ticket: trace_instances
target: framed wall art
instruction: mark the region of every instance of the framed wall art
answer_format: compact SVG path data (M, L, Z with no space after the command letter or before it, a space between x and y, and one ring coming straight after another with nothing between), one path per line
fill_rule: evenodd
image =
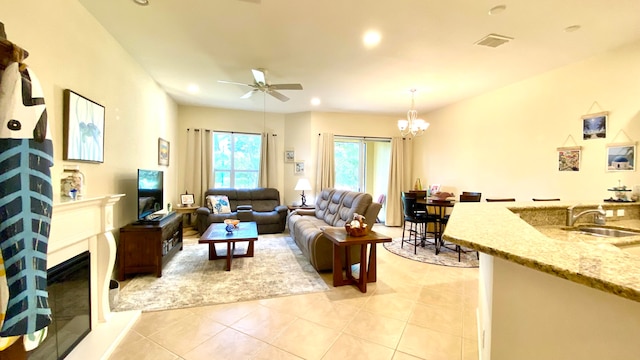
M304 173L305 166L304 161L296 161L294 167L294 174L297 175L303 175Z
M165 140L161 138L158 138L158 164L168 166L169 164L170 150L170 146L169 141Z
M101 105L76 93L69 89L64 89L63 100L63 160L87 162L104 163L104 158L105 108Z
M291 163L295 161L295 151L292 149L286 149L284 153L285 158L284 159L285 162Z
M583 124L583 140L594 139L599 139L606 138L606 130L607 126L608 112L600 112L582 116Z
M580 171L581 147L577 147L573 148L558 148L558 171Z
M611 144L607 145L607 171L635 171L635 159L636 143L622 143L620 144Z

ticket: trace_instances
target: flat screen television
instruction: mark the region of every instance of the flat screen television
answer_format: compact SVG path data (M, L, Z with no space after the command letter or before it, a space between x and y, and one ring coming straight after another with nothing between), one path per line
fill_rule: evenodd
M138 220L145 220L150 215L163 209L163 171L138 169L137 187L138 197Z

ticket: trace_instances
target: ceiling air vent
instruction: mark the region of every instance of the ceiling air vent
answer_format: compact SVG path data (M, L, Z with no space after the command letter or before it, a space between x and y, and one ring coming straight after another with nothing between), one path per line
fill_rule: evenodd
M489 34L475 43L477 45L491 47L495 48L504 44L512 40L513 40L513 38L501 35L495 34Z

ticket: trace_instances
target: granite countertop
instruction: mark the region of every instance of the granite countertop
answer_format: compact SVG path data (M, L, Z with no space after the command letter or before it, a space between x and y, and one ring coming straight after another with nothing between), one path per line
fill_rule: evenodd
M625 252L613 245L627 245L640 244L640 236L632 236L625 238L606 238L580 234L563 230L566 226L560 224L540 225L533 226L523 220L515 212L540 210L541 214L546 212L560 211L573 204L567 203L544 204L538 203L459 203L454 207L443 236L445 240L540 271L632 300L640 302L640 257ZM607 221L607 226L640 230L640 220ZM598 203L584 206L595 207Z

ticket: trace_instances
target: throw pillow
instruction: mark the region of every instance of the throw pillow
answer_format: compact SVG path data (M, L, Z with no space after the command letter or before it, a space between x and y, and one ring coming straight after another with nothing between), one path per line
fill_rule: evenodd
M215 214L226 214L231 213L229 201L227 195L211 195L206 198L208 208Z

